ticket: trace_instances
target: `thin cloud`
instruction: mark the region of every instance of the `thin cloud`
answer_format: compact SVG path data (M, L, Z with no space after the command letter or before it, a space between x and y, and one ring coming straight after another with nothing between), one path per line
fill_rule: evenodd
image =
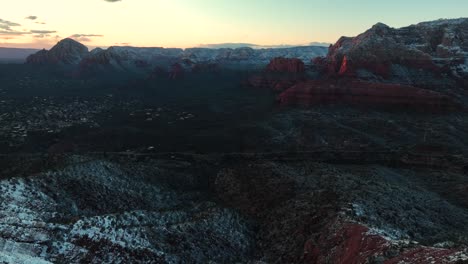
M8 36L4 36L0 35L0 39L5 40L11 40L16 38L14 37Z
M35 24L39 24L44 25L47 23L43 22L34 22Z
M301 45L290 45L286 44L276 45L261 45L250 43L219 43L217 44L201 44L196 47L201 48L217 49L228 48L234 49L238 48L242 48L246 47L256 49L280 48L290 48L299 46L303 46Z
M258 45L250 43L219 43L217 44L202 44L198 45L198 47L203 48L217 49L222 48L237 48L248 47L253 48L258 46Z
M103 35L99 34L74 34L69 37L72 38L80 42L91 42L93 37L103 37Z
M31 30L30 32L34 34L48 34L55 33L58 31L50 30Z
M50 38L52 33L56 33L58 31L52 30L30 30L30 33L34 35L32 36L35 38L40 38L38 39L44 38Z
M32 34L30 32L20 31L13 29L15 27L22 26L18 23L17 23L2 19L0 19L0 36L2 36L4 38L3 36L11 37L12 36L20 36L28 34Z
M36 35L32 36L35 38L47 38L51 36L50 34L38 34Z
M22 48L35 48L33 49L44 48L49 49L56 44L58 40L53 36L46 38L31 38L31 41L25 42L20 42L18 37L18 41L12 41L10 40L9 42L1 43L1 46L7 47Z
M110 3L122 1L120 0L104 0L107 2L112 2Z
M39 17L35 16L29 16L24 19L31 20L35 20Z
M75 34L70 37L74 38L89 37L103 37L103 35L99 34Z
M32 33L30 32L15 31L9 30L0 30L0 35L18 36L30 34Z
M1 19L0 20L0 29L2 29L6 31L13 31L11 27L14 27L21 26L20 24L13 22Z

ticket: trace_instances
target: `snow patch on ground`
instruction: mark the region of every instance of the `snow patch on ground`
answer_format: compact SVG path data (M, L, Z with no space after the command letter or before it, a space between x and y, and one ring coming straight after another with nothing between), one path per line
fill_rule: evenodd
M47 261L40 258L18 253L9 253L0 251L0 263L4 263L25 264L52 264L52 262Z
M213 203L201 200L196 192L177 192L147 181L161 171L149 165L150 170L125 168L120 165L105 161L86 161L71 165L62 169L24 178L14 178L0 181L0 263L32 263L69 262L73 260L92 259L90 263L116 263L123 259L147 261L164 259L167 263L197 260L201 263L208 259L217 259L222 263L231 262L249 254L252 239L245 222L240 216L231 210L220 208ZM203 254L198 251L198 246L208 249Z

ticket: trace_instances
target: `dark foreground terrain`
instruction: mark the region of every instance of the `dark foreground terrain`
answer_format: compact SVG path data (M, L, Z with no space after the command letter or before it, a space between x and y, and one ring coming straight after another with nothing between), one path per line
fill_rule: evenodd
M424 166L393 166L377 162L366 164L343 164L336 160L320 162L304 157L286 161L272 158L211 155L176 156L155 158L118 155L106 158L74 155L62 159L56 168L26 177L3 179L1 183L1 261L17 263L147 263L204 263L210 261L217 263L363 263L367 261L374 263L460 263L467 258L466 243L468 236L467 190L468 181L463 171L444 168L428 168Z

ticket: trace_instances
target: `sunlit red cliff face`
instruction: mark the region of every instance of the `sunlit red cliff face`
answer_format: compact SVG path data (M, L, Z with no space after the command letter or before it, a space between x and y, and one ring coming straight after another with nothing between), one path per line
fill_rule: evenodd
M397 83L401 83L432 88L442 83L452 87L458 85L466 85L467 73L466 59L468 50L468 19L455 19L426 22L411 26L397 29L391 28L381 23L377 24L367 31L353 38L343 37L335 44L329 48L328 55L323 59L315 61L328 76L352 76L364 79L387 81Z
M296 61L292 59L275 59L267 66L264 74L253 76L249 81L252 86L268 88L282 92L277 98L280 105L295 106L293 105L310 106L322 104L345 104L359 106L428 111L454 111L463 109L457 98L468 83L468 65L465 59L468 53L468 19L458 19L428 22L400 29L394 29L380 23L354 38L343 37L330 47L327 56L314 58L312 62L312 68L321 72L318 78L307 77L304 68L295 66Z

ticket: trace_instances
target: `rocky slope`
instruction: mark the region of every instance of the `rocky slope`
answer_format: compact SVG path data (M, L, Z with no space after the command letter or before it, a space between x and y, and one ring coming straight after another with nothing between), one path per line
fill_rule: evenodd
M441 183L440 172L450 177L450 187L468 184L458 171L447 172L435 169L414 170L375 165L348 165L317 163L312 161L296 162L272 162L256 160L228 162L199 159L190 161L160 160L133 161L126 159L115 161L74 156L69 158L63 166L31 176L0 180L0 262L15 263L308 263L445 263L462 263L467 260L468 214L466 207L461 203L466 197L465 192L450 198L444 193L432 188L433 181ZM207 167L199 166L208 161Z
M381 23L375 25L367 31L355 37L343 37L330 47L325 60L316 60L330 76L354 76L359 78L383 80L419 86L435 87L440 85L451 86L458 84L467 85L468 73L468 18L442 20L427 22L396 29Z
M422 23L398 29L391 28L381 23L376 24L370 29L355 37L343 37L330 47L326 57L315 57L311 66L306 69L296 66L294 60L277 58L271 61L262 74L251 76L248 82L250 86L266 88L282 93L278 96L279 105L314 106L320 104L345 104L359 106L369 106L400 110L416 110L435 112L442 112L465 109L464 105L468 102L467 94L468 82L468 19L441 20Z
M428 263L433 260L437 263L454 263L468 259L467 248L462 243L447 240L457 237L466 240L466 208L461 208L446 202L443 197L424 186L424 175L435 173L429 170L417 172L409 170L377 166L364 167L360 166L332 165L316 163L257 163L253 162L229 167L219 173L214 184L218 194L226 203L255 219L259 225L257 236L257 257L268 263ZM459 201L465 198L461 196Z
M72 39L67 38L62 40L55 45L50 51L42 50L34 54L27 57L26 63L31 64L50 64L73 65L77 64L88 55L88 48L82 44Z
M0 262L17 263L144 263L152 262L163 263L205 263L210 260L220 263L245 261L252 250L251 237L247 222L234 211L218 206L205 198L203 194L193 190L197 183L194 176L183 172L187 165L179 162L145 164L121 165L104 161L75 159L66 168L24 178L14 178L0 181ZM168 182L160 180L171 177L185 181L185 186L179 183L175 189L167 187Z

